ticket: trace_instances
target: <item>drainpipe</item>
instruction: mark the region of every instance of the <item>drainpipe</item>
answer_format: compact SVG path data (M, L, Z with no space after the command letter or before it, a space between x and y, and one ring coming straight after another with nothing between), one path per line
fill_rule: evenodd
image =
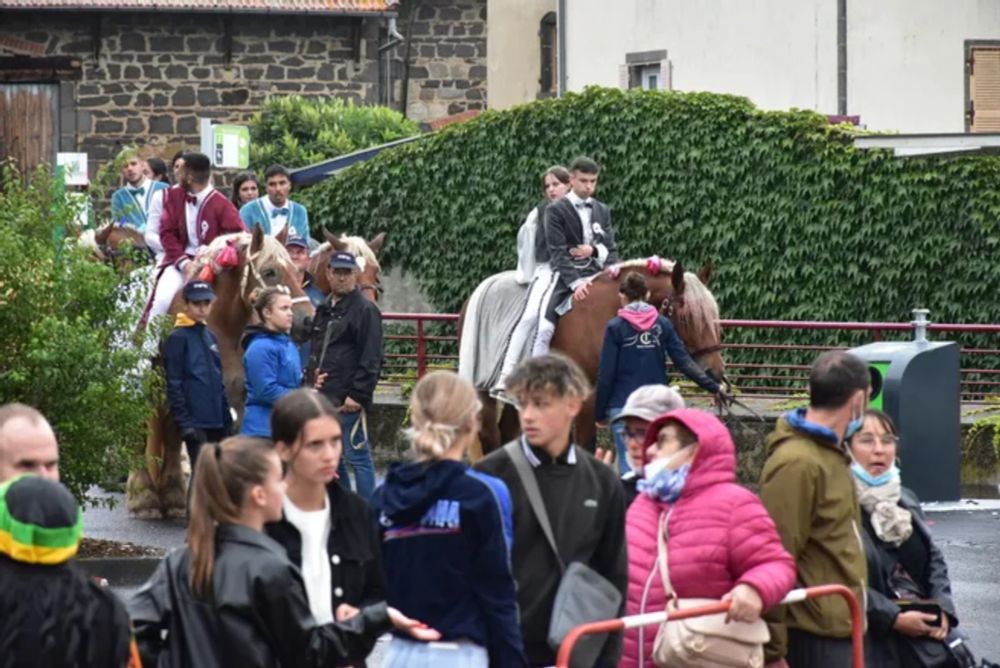
M847 87L848 83L847 42L847 0L837 0L837 77L838 115L844 116L848 114Z
M395 16L388 18L387 35L387 41L378 48L378 54L381 67L381 80L382 104L385 106L392 106L392 78L390 54L388 52L403 41L403 37L399 32L397 28L397 18Z
M567 91L567 79L566 46L567 39L566 30L566 26L567 0L558 0L557 28L558 48L558 92L560 96L564 95Z

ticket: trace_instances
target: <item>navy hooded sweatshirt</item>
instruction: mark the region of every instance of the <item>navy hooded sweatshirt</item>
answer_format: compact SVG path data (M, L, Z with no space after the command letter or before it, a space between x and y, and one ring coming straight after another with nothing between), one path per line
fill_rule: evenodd
M392 464L383 485L377 489L371 502L379 522L386 579L387 602L392 606L440 631L443 641L466 639L487 648L491 665L517 668L528 665L524 655L507 536L510 524L502 508L510 512L510 497L506 486L496 478L472 470L459 461L443 460L435 462Z

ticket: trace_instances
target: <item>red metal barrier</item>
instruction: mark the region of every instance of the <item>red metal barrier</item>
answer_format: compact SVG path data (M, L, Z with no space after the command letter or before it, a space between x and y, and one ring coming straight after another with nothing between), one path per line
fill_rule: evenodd
M581 625L571 630L564 639L557 655L556 668L569 668L573 648L582 636L601 633L615 633L626 629L655 624L661 624L668 620L668 611L656 612L594 622ZM782 600L781 604L792 604L820 596L831 595L838 595L844 598L850 610L852 626L851 637L854 668L864 668L863 634L864 630L864 617L859 601L852 591L846 586L832 584L793 590ZM719 603L690 608L669 613L669 619L677 620L726 612L732 603L719 601Z

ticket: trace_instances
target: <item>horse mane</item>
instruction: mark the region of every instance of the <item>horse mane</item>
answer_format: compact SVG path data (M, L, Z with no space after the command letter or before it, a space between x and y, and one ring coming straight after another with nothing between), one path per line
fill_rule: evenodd
M688 332L698 341L719 340L719 309L716 301L710 290L696 274L686 271L684 275L684 300L685 308L675 311L678 329ZM646 257L622 262L617 265L622 269L638 269L649 273ZM670 274L675 264L672 260L661 259L659 275Z
M228 246L231 242L235 242L237 249L241 252L252 244L252 234L248 232L237 232L218 236L209 244L200 248L196 257L196 262L199 267L209 263L214 263L220 252ZM291 259L282 243L272 236L266 234L263 238L263 244L256 259L258 264L262 265L278 263L291 268Z
M371 249L365 239L359 236L353 236L343 235L338 238L347 245L347 250L357 257L363 258L365 265L374 267L375 271L380 271L381 267L375 254ZM321 244L313 255L318 255L331 249L332 245L328 241Z
M76 240L78 245L91 251L96 252L99 250L96 240L96 230L90 229L82 231Z

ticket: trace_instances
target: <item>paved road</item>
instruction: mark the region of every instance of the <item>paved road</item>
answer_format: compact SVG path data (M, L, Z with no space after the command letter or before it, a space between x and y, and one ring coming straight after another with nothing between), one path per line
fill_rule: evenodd
M1000 662L1000 633L995 632L1000 625L1000 516L1000 502L986 501L978 504L966 502L939 507L929 506L928 513L935 539L945 556L951 575L954 595L962 627L969 633L973 650L979 655ZM140 520L128 517L124 509L124 498L120 495L113 495L121 502L116 509L88 509L84 514L85 536L124 541L170 549L184 544L184 521ZM369 663L373 666L379 666L385 650L385 638L379 644ZM134 591L131 587L115 590L125 598Z

